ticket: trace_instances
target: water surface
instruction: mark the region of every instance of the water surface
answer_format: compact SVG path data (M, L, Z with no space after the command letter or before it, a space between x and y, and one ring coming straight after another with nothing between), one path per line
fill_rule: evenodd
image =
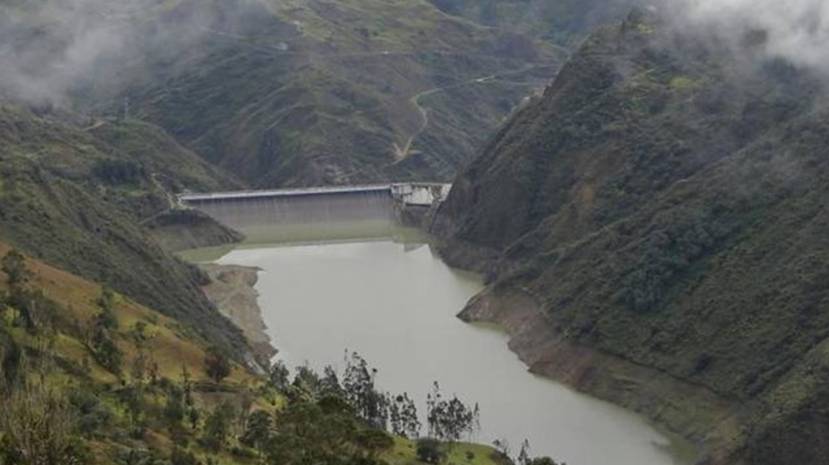
M488 443L497 438L507 439L514 451L526 437L531 443L533 455L547 455L572 465L665 465L678 463L667 451L668 441L641 418L625 410L572 391L559 384L533 376L507 347L507 335L495 330L466 324L454 317L483 285L476 276L451 270L424 245L397 243L387 239L361 242L267 246L255 245L239 248L224 256L219 263L253 266L263 269L257 286L265 319L282 359L290 366L305 364L320 369L329 364L342 368L344 349L357 351L379 370L378 383L382 390L409 393L422 405L433 381L438 380L446 394L457 393L463 400L480 405L482 430L477 440Z

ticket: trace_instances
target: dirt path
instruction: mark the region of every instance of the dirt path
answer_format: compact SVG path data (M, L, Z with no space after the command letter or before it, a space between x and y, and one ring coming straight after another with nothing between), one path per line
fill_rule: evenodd
M504 83L511 83L508 81L503 81L502 78L526 73L535 69L550 67L550 65L528 65L523 68L518 70L488 75L483 77L474 78L450 85L426 90L413 96L409 101L420 113L421 123L420 127L408 138L407 143L401 148L396 142L393 146L396 156L396 163L403 161L411 154L413 145L415 141L429 126L429 114L428 110L420 104L420 99L432 95L449 90L466 86L483 84L495 82Z
M443 50L397 51L388 50L346 53L316 53L303 51L297 52L273 46L261 45L253 43L254 38L215 30L204 27L204 31L212 35L237 42L254 50L271 54L273 56L305 56L311 58L326 58L331 59L365 57L386 57L390 58L411 57L426 54L434 54L446 56L484 56L490 58L491 54L458 52ZM429 127L429 111L420 104L420 99L438 93L465 86L493 82L499 82L504 83L501 78L525 73L534 69L552 67L548 65L542 65L532 64L518 70L494 74L470 79L450 85L425 90L411 97L408 102L418 111L421 123L417 130L413 132L402 147L396 141L393 145L396 160L395 163L399 163L411 155L414 142ZM552 46L565 56L569 56L570 52L562 47Z
M107 120L98 119L91 125L83 129L84 132L89 132L99 128L107 124Z

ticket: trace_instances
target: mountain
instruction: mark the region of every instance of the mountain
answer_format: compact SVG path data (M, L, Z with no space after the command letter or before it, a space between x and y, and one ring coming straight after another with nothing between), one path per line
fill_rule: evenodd
M173 319L87 280L34 259L15 254L7 244L0 242L4 273L0 271L0 406L4 412L0 422L0 464L9 465L61 464L186 465L217 462L229 465L296 463L310 455L322 463L355 463L400 465L419 464L414 441L390 435L366 424L349 404L326 389L333 389L308 369L291 382L255 374L245 366L227 360L210 343L193 334L182 320ZM463 461L477 465L503 464L503 458L487 446L455 442L451 448L436 444L433 449L444 464Z
M205 338L230 350L241 360L248 349L239 331L214 309L200 290L201 274L163 249L153 240L144 224L171 207L173 193L186 189L199 190L231 189L240 185L231 177L219 172L157 128L140 122L111 123L93 120L68 112L58 111L36 114L26 107L6 104L0 107L0 169L3 175L0 190L0 238L31 255L95 282L105 284L137 301L185 323Z
M633 7L646 4L640 0L555 0L429 0L440 10L451 15L465 18L486 26L502 28L540 38L551 43L567 47L575 46L592 31L601 26L622 20Z
M544 93L511 119L482 153L456 180L453 191L434 221L433 230L443 238L442 254L455 264L487 272L491 285L461 314L465 319L497 321L511 330L511 346L534 371L569 382L575 387L638 410L702 446L710 463L821 464L829 448L823 434L829 424L827 392L829 318L824 278L829 260L825 200L829 192L824 144L829 130L822 77L763 54L765 37L760 31L747 31L737 54L719 45L715 37L676 32L668 22L638 11L621 24L593 33Z
M76 110L103 116L127 114L163 128L185 146L253 186L314 185L382 181L393 179L449 179L523 99L550 80L560 65L564 52L520 33L491 28L445 14L426 1L344 0L120 1L112 2L89 1L84 8L73 9L58 2L39 0L50 7L5 6L5 15L13 19L7 28L12 59L6 80L16 91L34 98L69 101ZM36 67L35 62L55 63L54 67ZM83 52L95 58L74 59Z

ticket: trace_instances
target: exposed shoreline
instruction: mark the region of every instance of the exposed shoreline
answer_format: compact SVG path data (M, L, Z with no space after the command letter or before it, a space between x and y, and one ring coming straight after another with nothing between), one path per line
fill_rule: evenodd
M221 265L213 263L206 263L197 265L210 277L210 283L202 287L203 291L210 301L214 303L221 313L231 320L235 325L241 329L248 340L257 358L262 361L268 361L279 351L272 345L258 300L259 294L254 287L258 281L258 274L261 270L257 268L234 265Z
M493 324L506 331L510 338L508 346L528 368L530 372L564 384L584 393L620 406L644 416L669 435L678 459L692 463L701 459L710 461L705 463L729 463L732 454L739 446L739 430L741 424L737 407L704 387L691 384L645 366L637 365L618 357L598 351L590 347L573 345L557 330L554 322L549 321L533 298L520 290L489 287L473 298L458 316L464 322Z
M744 419L740 414L741 406L716 394L703 386L690 383L654 369L590 347L571 343L556 322L551 320L541 304L528 290L498 282L498 276L508 275L518 264L507 262L500 252L451 238L456 226L437 209L428 220L430 233L435 240L435 250L449 266L483 274L488 286L471 299L458 316L462 321L492 324L502 328L509 336L508 346L528 368L530 372L564 384L578 391L612 403L642 415L671 436L672 441L686 442L688 446L679 446L679 459L712 464L739 463L732 458L743 445Z

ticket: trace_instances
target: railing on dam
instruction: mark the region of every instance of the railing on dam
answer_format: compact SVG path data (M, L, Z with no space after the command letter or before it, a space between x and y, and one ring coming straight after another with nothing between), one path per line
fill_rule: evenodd
M224 224L245 234L249 241L257 242L324 238L342 238L365 237L368 230L372 236L385 236L418 212L425 214L426 210L445 199L451 188L451 184L429 183L396 183L392 184L328 187L204 193L188 193L178 196L180 207L197 209Z
M208 193L186 193L178 196L179 203L184 206L190 206L206 202L232 200L249 200L268 198L335 195L367 193L388 193L392 198L405 205L420 206L430 206L445 199L451 189L451 184L441 183L394 183L390 184L358 185L302 188L220 192Z

